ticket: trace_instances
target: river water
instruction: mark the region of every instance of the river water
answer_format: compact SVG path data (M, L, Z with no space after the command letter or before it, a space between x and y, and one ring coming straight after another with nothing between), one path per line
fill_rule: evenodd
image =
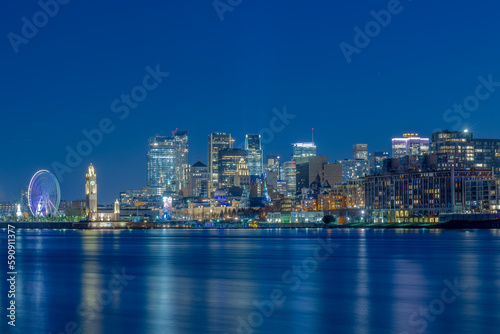
M1 333L325 333L500 333L500 231L492 230L354 229L188 230L163 230L106 231L86 230L16 230L16 327L9 326L7 315L9 284L5 278L0 283L2 317ZM0 232L1 277L7 277L7 232Z

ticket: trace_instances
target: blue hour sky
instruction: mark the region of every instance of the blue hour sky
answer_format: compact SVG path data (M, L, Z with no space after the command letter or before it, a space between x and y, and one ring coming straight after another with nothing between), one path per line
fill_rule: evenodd
M207 163L207 134L217 131L231 133L240 144L246 133L262 133L272 137L263 154L279 154L286 158L290 156L292 142L310 140L312 127L319 154L328 156L330 161L352 157L352 143L367 143L370 151L390 151L390 137L412 130L428 137L436 129L471 129L476 137L499 137L500 103L500 56L500 4L496 1L462 1L450 3L420 0L408 1L298 1L217 1L218 12L211 1L70 1L55 8L53 2L45 6L53 17L38 13L43 9L36 0L4 1L0 13L1 123L0 200L15 200L37 170L60 168L62 198L70 200L84 197L84 179L87 166L92 162L97 171L100 202L109 203L123 190L141 188L146 184L146 151L148 138L156 134L168 135L176 128L189 131L191 164L199 158ZM83 130L91 132L100 126L107 132L96 136L90 148L80 143L86 139ZM66 161L68 147L76 151L78 147L88 155L73 160L71 168ZM285 126L276 119L276 109L282 114L284 109L290 115ZM341 43L353 52L349 63L340 47ZM355 37L358 31L365 32L368 23L369 35ZM469 110L452 107L467 102ZM374 24L374 11L383 24ZM169 74L157 75L156 82L151 73L157 71ZM129 100L132 94L141 101ZM40 27L32 26L34 18Z

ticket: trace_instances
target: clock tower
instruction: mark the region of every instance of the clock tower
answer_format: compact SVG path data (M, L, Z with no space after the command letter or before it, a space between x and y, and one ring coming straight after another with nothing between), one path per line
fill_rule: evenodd
M90 218L90 214L97 214L97 191L96 176L94 168L92 164L89 165L88 172L86 175L86 209L87 217Z

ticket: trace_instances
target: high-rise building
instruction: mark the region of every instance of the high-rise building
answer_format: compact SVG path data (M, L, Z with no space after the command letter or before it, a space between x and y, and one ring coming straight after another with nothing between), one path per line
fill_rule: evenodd
M274 155L267 155L266 157L266 161L264 165L264 173L274 172L278 173L277 174L278 179L281 179L280 169L281 165L280 160L281 162L280 156Z
M149 139L148 152L148 187L154 190L158 195L162 195L164 191L171 192L176 192L179 188L177 179L178 164L177 162L178 154L177 150L178 146L174 141L174 137L156 136Z
M97 190L96 175L95 170L92 164L88 167L88 172L86 175L86 184L85 188L86 190L86 214L89 219L91 214L97 214Z
M445 130L434 134L433 132L430 152L437 155L439 168L449 168L453 167L464 168L476 167L481 168L493 168L495 174L500 176L500 139L481 139L473 138L473 133L469 131L451 131Z
M368 145L366 144L356 144L354 145L353 146L353 159L356 160L368 160Z
M208 197L208 183L209 175L207 166L198 160L196 163L191 166L190 171L189 183L188 190L189 196L196 197Z
M247 134L245 138L245 149L247 152L247 157L248 171L250 176L255 177L261 177L263 173L263 152L261 146L261 136L258 134Z
M250 184L250 178L248 166L245 159L241 157L237 165L237 167L234 181L234 185L238 187L249 186Z
M405 133L402 138L392 138L392 158L399 158L408 155L412 155L421 156L425 154L429 153L429 138L418 137L418 134L412 133Z
M493 168L496 175L500 175L500 139L473 139L474 149L474 167L483 168Z
M324 181L328 183L331 187L338 184L342 184L342 165L340 164L326 164L323 166L324 170Z
M309 188L311 184L316 178L319 174L319 179L322 185L324 181L324 165L328 164L328 157L324 156L314 156L316 157L298 158L296 162L296 184L297 192L301 192L305 188Z
M313 143L294 143L293 146L292 156L292 160L296 161L298 157L299 158L304 158L314 156L316 156L316 145Z
M285 161L283 165L284 174L284 179L287 183L287 187L288 191L287 196L294 196L296 193L296 162L294 161Z
M177 153L176 162L176 179L178 182L178 190L188 187L189 173L189 169L190 167L188 161L189 144L188 139L188 131L175 131L173 134L174 142Z
M219 187L224 188L229 188L235 185L235 177L238 169L238 165L242 157L246 162L246 151L242 149L232 148L220 150L218 152L218 183Z
M437 154L438 163L440 168L448 168L455 167L464 168L471 167L474 163L474 145L472 141L473 136L472 132L465 131L464 132L443 130L443 131L432 134L432 141L430 145L430 154Z
M369 174L371 175L383 173L382 172L384 164L384 160L389 159L389 152L373 152L369 154Z
M219 151L232 148L233 139L232 139L230 134L220 133L213 133L208 136L208 160L209 180L214 186L218 185L219 179L219 173L218 169L219 165Z

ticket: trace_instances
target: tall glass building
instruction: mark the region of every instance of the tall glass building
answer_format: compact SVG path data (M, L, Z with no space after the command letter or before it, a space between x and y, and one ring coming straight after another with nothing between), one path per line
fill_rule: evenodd
M284 178L287 183L287 194L290 198L290 196L294 196L296 192L296 162L294 161L288 161L283 163L284 171Z
M158 188L157 193L160 194L164 191L176 192L177 188L176 176L177 158L177 147L173 137L156 136L149 139L147 159L148 158L147 166L148 170L147 177L147 183L149 188Z
M219 179L219 173L218 169L219 165L219 151L227 149L232 148L233 139L232 139L230 134L220 133L213 133L208 136L208 161L209 181L213 183L214 186L218 185Z
M189 172L190 166L188 162L189 143L188 140L188 131L175 131L173 135L174 142L177 153L176 170L176 180L178 180L178 190L188 187L189 177Z
M257 177L261 177L263 170L263 152L261 146L261 136L257 134L247 134L245 138L245 149L247 152L247 162L249 174L251 176Z

